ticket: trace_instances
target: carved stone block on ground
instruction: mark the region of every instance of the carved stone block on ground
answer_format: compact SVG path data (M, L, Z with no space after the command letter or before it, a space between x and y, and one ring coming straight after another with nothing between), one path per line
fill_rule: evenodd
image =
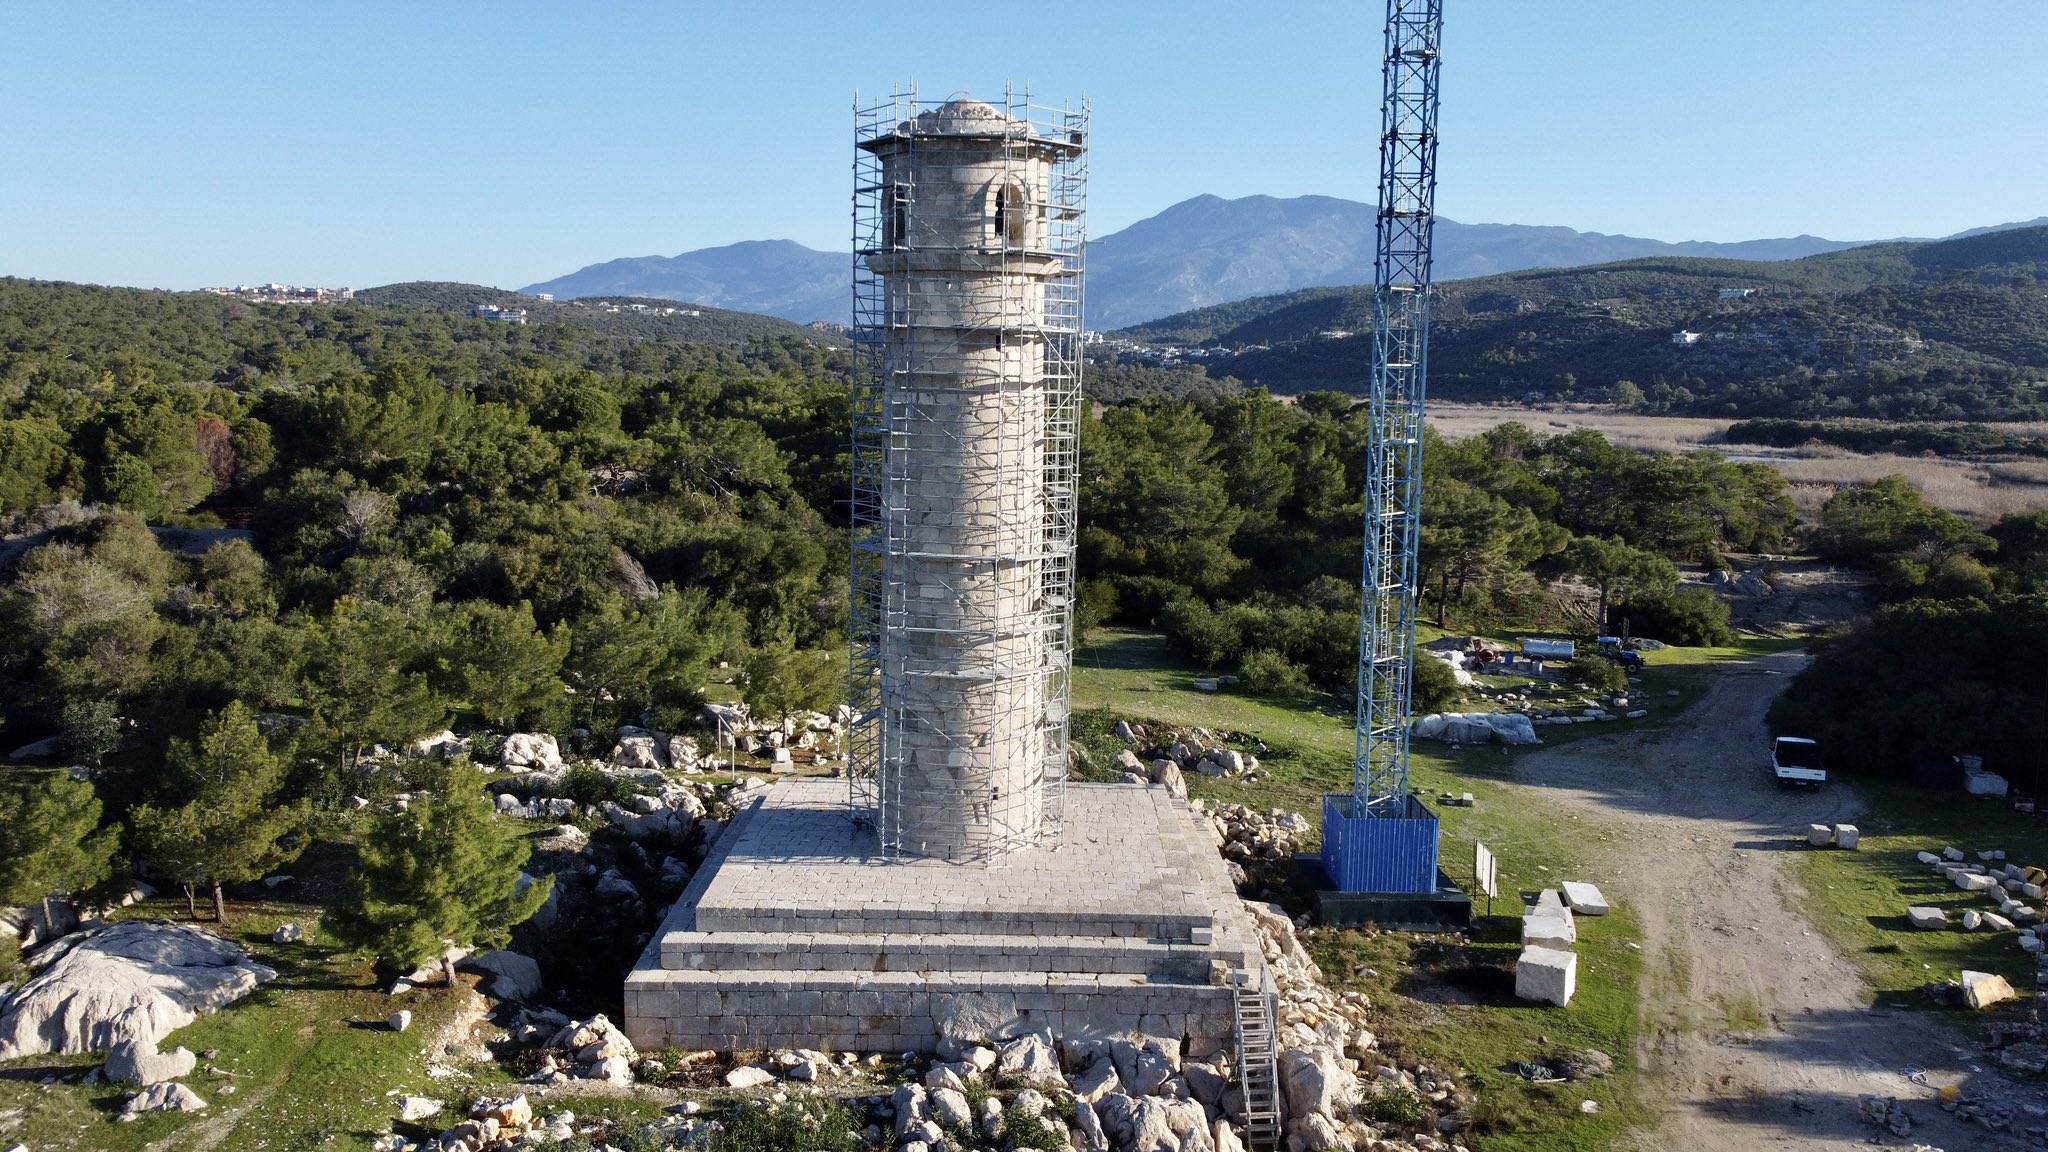
M1562 1006L1568 1005L1575 992L1576 978L1576 956L1572 952L1538 946L1525 947L1516 965L1515 995L1520 999Z

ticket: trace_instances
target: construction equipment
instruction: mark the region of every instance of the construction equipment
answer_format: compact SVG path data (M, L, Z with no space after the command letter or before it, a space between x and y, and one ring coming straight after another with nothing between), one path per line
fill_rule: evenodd
M1325 868L1342 891L1429 891L1435 885L1435 817L1410 795L1408 773L1421 486L1420 477L1429 329L1440 66L1441 0L1388 0L1385 40L1369 433L1365 501L1365 543L1353 790L1349 798L1329 797L1325 804ZM1428 860L1417 858L1426 839ZM1412 824L1406 831L1379 825Z
M1630 648L1621 636L1598 636L1595 641L1598 655L1620 664L1629 673L1640 672L1647 662L1640 653Z

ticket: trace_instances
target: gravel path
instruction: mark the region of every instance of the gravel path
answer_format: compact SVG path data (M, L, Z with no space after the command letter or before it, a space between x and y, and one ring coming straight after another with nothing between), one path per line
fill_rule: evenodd
M1644 926L1643 1038L1636 1056L1649 1075L1661 1126L1637 1138L1643 1149L1780 1150L1837 1149L1866 1145L1879 1130L1858 1122L1855 1104L1866 1092L1899 1097L1919 1124L1908 1140L1885 1135L1885 1145L1931 1144L1951 1152L2022 1147L2018 1140L1957 1123L1935 1105L1930 1088L1908 1081L1907 1070L1923 1068L1932 1087L1961 1083L1973 1073L1971 1054L1944 1022L1926 1013L1887 1010L1898 994L1876 995L1799 911L1802 896L1788 861L1806 824L1853 820L1860 803L1853 790L1836 783L1816 793L1779 790L1768 774L1764 711L1805 658L1794 651L1734 665L1683 719L1655 737L1602 736L1522 758L1516 780L1608 832L1593 864L1606 892L1635 906Z

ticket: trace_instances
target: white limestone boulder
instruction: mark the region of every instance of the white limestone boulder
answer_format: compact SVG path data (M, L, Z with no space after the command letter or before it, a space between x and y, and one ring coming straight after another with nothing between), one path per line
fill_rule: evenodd
M1810 845L1815 846L1827 846L1833 844L1833 830L1831 826L1826 824L1810 824L1807 833L1807 838Z
M501 751L501 763L508 769L533 769L543 771L553 771L564 767L558 743L553 735L540 733L517 733L507 737Z
M1181 1141L1172 1133L1165 1101L1149 1096L1133 1097L1121 1094L1111 1094L1093 1106L1102 1134L1113 1148L1138 1152L1161 1152L1181 1147Z
M1180 1069L1180 1041L1149 1037L1128 1038L1111 1042L1109 1053L1124 1091L1137 1096L1151 1095Z
M500 949L478 953L467 957L457 964L458 971L477 973L484 977L484 989L489 996L502 1000L526 1003L536 1000L544 989L542 974L536 961L518 952Z
M469 742L457 736L450 730L445 729L438 733L416 739L408 744L407 750L413 757L436 757L444 759L452 759L468 751Z
M1855 825L1843 823L1838 823L1833 826L1833 841L1836 847L1847 850L1857 850L1860 839L1860 829Z
M1073 1131L1078 1152L1109 1152L1109 1141L1093 1102L1077 1099L1074 1104Z
M130 921L77 933L53 942L28 960L37 973L0 1006L0 1061L36 1054L109 1050L125 1041L155 1045L164 1035L238 999L276 976L274 969L252 962L240 947L195 927L158 921Z
M1321 1115L1331 1117L1341 1116L1358 1102L1358 1082L1356 1077L1345 1070L1338 1054L1327 1049L1290 1049L1279 1053L1278 1070L1289 1116Z
M611 752L611 762L620 767L632 770L658 772L666 766L667 740L658 740L651 734L621 735Z
M1071 1078L1070 1086L1075 1097L1091 1104L1112 1093L1122 1092L1123 1087L1113 1060L1105 1054L1097 1057Z
M1000 1045L994 1073L998 1078L1017 1077L1032 1083L1044 1083L1064 1089L1065 1083L1050 1032L1033 1032Z
M1333 1119L1318 1114L1293 1119L1286 1125L1287 1138L1284 1146L1288 1152L1325 1152L1336 1149L1347 1149L1353 1147Z
M943 1127L956 1129L967 1126L972 1120L972 1113L967 1098L962 1092L947 1088L939 1088L928 1093L928 1102L932 1119Z
M110 1082L147 1086L178 1079L191 1073L196 1066L196 1055L182 1047L161 1054L153 1041L124 1041L110 1049L102 1074Z
M159 1083L145 1089L127 1101L123 1109L125 1117L155 1112L195 1112L205 1110L208 1106L206 1101L185 1085L176 1083Z
M1576 955L1568 951L1538 946L1525 947L1516 965L1515 994L1518 999L1551 1004L1562 1007L1568 1005L1575 992L1576 978Z

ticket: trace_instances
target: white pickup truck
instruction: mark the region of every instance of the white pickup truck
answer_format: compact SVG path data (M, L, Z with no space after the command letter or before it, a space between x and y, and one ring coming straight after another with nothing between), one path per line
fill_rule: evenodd
M1826 777L1816 742L1805 737L1777 737L1774 742L1771 757L1771 765L1775 778L1781 786L1799 786L1818 789L1825 781Z

